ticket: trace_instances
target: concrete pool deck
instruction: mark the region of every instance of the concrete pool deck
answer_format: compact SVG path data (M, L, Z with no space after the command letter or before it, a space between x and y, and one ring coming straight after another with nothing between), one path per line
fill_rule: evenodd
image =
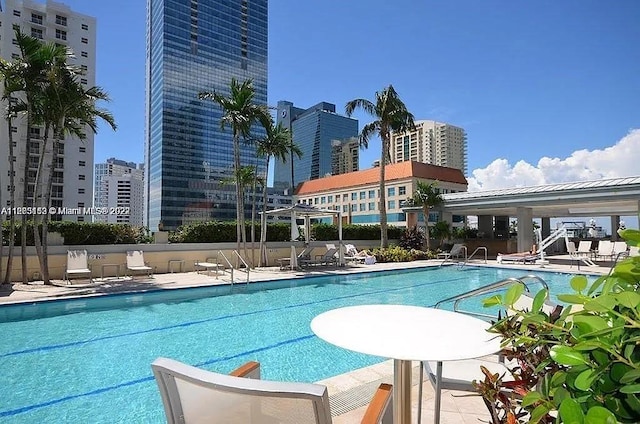
M65 285L64 281L54 280L56 285L46 286L39 282L26 285L18 283L12 284L10 288L0 286L0 304L13 304L40 300L97 296L108 294L229 284L231 279L228 272L217 277L213 274L190 272L178 273L157 274L150 278L146 276L94 279L94 284L87 284L87 280L77 280L75 285ZM326 379L317 383L327 385L334 415L334 423L341 424L359 423L373 392L381 382L393 383L393 361L388 360L378 364ZM316 276L418 268L441 265L443 260L425 260L405 263L383 263L371 265L351 265L342 268L332 267L313 268L303 271L283 271L276 267L266 267L250 271L250 283L257 282L300 278ZM481 420L488 421L489 415L481 397L470 392L442 390L441 423L477 423ZM542 268L538 265L526 265L498 264L494 261L489 261L486 265L482 262L468 262L471 266L497 266L503 268L522 270L524 274L537 271L549 271L573 273L605 274L609 272L609 267L581 267L580 271L574 266L559 264L549 264ZM434 391L426 376L423 388L423 414L421 423L433 423ZM418 364L415 362L412 395L415 418L417 403ZM235 271L235 284L246 284L247 273Z

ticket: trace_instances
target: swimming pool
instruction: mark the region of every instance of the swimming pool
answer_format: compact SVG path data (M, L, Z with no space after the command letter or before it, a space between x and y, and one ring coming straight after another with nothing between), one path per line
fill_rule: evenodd
M377 303L431 306L439 300L504 278L523 276L527 271L492 268L447 267L387 272L328 276L241 285L172 290L142 294L112 295L99 298L41 302L27 306L0 306L0 387L4 388L0 401L0 422L13 423L37 422L94 423L130 422L161 423L164 419L160 397L149 366L157 356L165 356L207 369L227 372L249 360L260 361L264 379L313 382L379 362L385 359L355 353L330 345L314 336L309 327L311 319L320 313L342 306ZM549 283L554 294L568 291L570 276L563 274L536 272Z

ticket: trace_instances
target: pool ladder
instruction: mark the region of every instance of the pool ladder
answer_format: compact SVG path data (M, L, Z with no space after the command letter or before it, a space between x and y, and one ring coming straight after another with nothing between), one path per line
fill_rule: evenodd
M225 264L230 270L231 284L234 285L234 270L237 269L240 271L242 270L239 265L239 261L237 268L233 266L222 250L219 250L217 254L216 260L216 264L220 265L219 260L221 256ZM247 278L246 283L249 284L250 272L250 268L242 257L237 251L238 250L233 250L233 252L237 258L244 266L244 270L247 274Z
M466 311L459 309L460 303L463 300L493 292L500 288L516 283L522 284L524 287L526 292L531 293L530 284L533 282L541 285L544 289L548 291L548 284L539 276L531 274L527 274L517 278L513 277L506 278L487 285L440 301L435 304L433 308L440 308L443 304L453 302L453 308L454 312L459 312L471 315L479 316L485 318L495 319L495 316L468 311ZM525 282L529 280L529 284Z
M486 247L482 246L478 247L474 250L470 256L467 256L467 250L466 246L462 246L462 247L464 251L464 261L460 262L460 261L457 263L460 268L464 267L467 263L470 260L479 252L484 252L484 263L486 264L487 263L488 251ZM441 266L445 264L445 263L453 258L450 257L446 257L440 265Z

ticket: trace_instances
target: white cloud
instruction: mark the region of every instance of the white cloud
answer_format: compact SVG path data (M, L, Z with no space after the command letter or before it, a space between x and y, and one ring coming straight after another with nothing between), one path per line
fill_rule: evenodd
M511 165L507 159L496 159L486 167L477 169L472 172L473 176L468 178L468 191L475 191L558 183L623 177L639 175L638 166L640 162L640 129L634 129L614 145L600 150L577 150L569 157L562 159L558 158L542 157L535 166L523 161L518 161L515 165Z

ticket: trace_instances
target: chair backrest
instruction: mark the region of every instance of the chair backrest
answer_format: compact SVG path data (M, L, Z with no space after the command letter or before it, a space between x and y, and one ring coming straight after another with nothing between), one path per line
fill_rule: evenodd
M519 310L531 310L533 303L534 299L531 294L527 293L523 293L513 305L514 309ZM551 314L559 305L549 301L547 294L547 298L543 304L542 311L547 314ZM507 312L508 316L512 313Z
M358 254L358 251L356 247L352 244L346 244L344 245L345 249L345 254L348 256L354 256Z
M461 254L463 247L464 249L464 244L455 243L451 248L449 252L449 254L453 256Z
M326 243L328 244L325 244L327 250L334 249L336 248L335 244L331 243Z
M298 254L298 258L301 259L309 259L314 248L310 246L308 246L304 248L303 251Z
M622 253L627 251L627 245L625 241L617 241L613 243L613 249L612 254L615 255Z
M609 240L600 240L598 244L598 246L597 251L598 255L603 255L607 256L612 254L613 246L612 242Z
M71 270L88 269L88 256L86 250L71 250L67 252L67 270Z
M144 256L143 255L143 251L139 250L135 250L137 251L127 251L126 256L127 266L134 267L141 266L145 266Z
M638 246L629 246L629 256L639 256L640 254L640 247Z
M567 252L571 255L577 253L576 247L574 242L572 241L566 241Z
M294 383L257 380L220 374L204 370L166 358L158 358L153 362L152 367L161 395L168 424L188 423L233 424L249 424L271 422L287 424L332 424L327 390L325 386L307 383Z
M590 253L591 249L591 244L593 243L589 240L583 240L579 242L579 244L577 250L578 253Z
M327 260L331 259L335 257L338 250L336 247L329 249L325 252L323 256L323 260Z

